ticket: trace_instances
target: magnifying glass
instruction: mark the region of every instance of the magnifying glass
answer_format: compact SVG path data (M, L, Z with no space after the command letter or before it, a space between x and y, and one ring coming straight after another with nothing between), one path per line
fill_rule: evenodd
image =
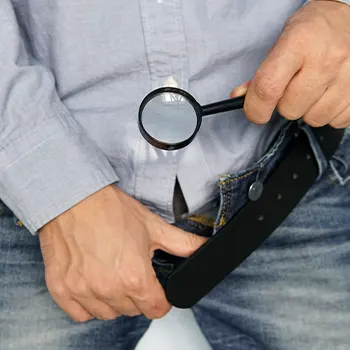
M181 89L172 87L164 87L155 90L148 94L141 103L139 110L138 122L140 131L143 137L152 145L157 148L164 150L177 150L185 147L192 142L199 130L204 116L211 115L233 110L242 109L244 105L245 96L225 100L202 106L198 103L194 97L187 92Z

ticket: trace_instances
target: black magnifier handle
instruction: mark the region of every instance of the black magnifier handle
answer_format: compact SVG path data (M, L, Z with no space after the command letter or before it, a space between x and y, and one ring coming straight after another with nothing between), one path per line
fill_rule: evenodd
M211 115L234 110L241 109L243 108L245 99L245 95L237 97L205 105L201 107L202 116Z

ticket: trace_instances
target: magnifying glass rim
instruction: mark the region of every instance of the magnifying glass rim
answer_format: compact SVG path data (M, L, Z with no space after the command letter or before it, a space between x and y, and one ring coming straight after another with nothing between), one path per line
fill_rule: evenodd
M194 97L186 91L179 88L171 87L162 87L152 91L144 98L139 107L138 122L139 129L142 135L149 143L155 147L165 150L177 150L185 147L190 144L198 132L200 128L202 122L202 118L201 107ZM191 136L185 140L180 142L170 144L158 140L151 136L146 130L143 125L142 120L142 115L144 108L150 100L164 93L175 93L181 95L187 99L194 109L197 117L197 124L195 129Z

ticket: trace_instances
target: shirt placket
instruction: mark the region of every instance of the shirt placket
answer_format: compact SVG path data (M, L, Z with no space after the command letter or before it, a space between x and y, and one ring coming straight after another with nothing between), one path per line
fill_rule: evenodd
M148 63L152 90L164 86L175 86L186 90L188 86L188 62L185 33L180 0L140 0L140 9L147 61ZM142 140L142 146L139 151L139 158L135 193L136 197L151 204L155 203L159 214L169 221L173 221L173 195L179 156L179 152L167 152L156 150Z
M188 66L186 44L180 0L140 0L141 15L145 41L145 47L149 66L152 85L153 89L166 85L177 85L183 89L187 89L188 83Z

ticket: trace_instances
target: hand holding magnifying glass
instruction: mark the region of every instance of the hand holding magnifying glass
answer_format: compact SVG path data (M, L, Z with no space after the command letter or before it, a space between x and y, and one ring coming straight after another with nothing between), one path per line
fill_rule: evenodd
M140 131L144 138L153 146L163 150L177 150L185 147L192 142L200 128L203 116L211 115L233 110L242 109L244 105L245 96L242 96L225 100L202 106L187 92L179 88L165 87L153 91L145 97L140 106L138 123Z

